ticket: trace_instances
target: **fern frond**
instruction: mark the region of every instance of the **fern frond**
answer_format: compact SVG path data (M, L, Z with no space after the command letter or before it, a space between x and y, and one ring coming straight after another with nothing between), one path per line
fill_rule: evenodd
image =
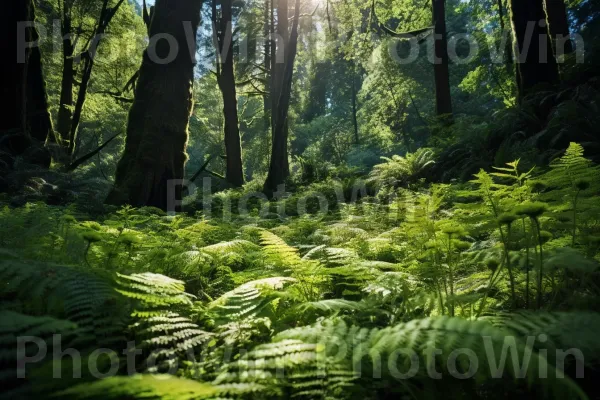
M243 254L246 252L253 251L257 251L260 247L250 241L239 239L223 242L203 247L201 250L206 253L211 254L216 254L239 253Z
M266 310L274 299L278 297L275 291L283 289L287 284L297 281L293 278L287 277L272 277L248 282L231 291L226 293L216 300L209 304L208 309L212 311L217 315L216 319L219 324L223 324L237 320L242 320L247 318L260 316L262 312Z
M339 312L343 310L361 310L365 308L365 305L359 302L342 299L325 299L323 300L303 303L298 306L298 309L304 312L311 310L316 310L325 312L330 313L334 313Z
M452 377L461 377L460 384L455 390L464 391L466 372L473 383L479 382L488 377L525 378L528 384L543 388L546 394L558 398L587 398L573 381L552 376L553 366L549 366L548 378L542 378L540 370L545 368L545 356L531 350L524 338L484 321L468 321L460 318L440 317L415 320L382 329L368 329L348 325L340 320L326 320L309 327L296 328L280 333L273 338L273 343L259 346L234 365L240 371L238 376L227 368L220 380L278 384L293 395L302 393L306 390L323 390L324 394L332 395L332 379L346 386L352 385L353 390L377 390L374 388L392 388L402 383L411 392L436 384L429 374L432 367L446 377L445 384ZM462 350L467 348L480 365L471 373L469 361L454 358L454 366L448 360ZM414 368L409 381L399 378L398 372ZM443 385L444 395L449 396L452 385ZM595 323L593 327L583 327L590 336L597 328ZM504 366L497 364L503 351L506 355ZM527 364L520 361L527 357L531 359ZM515 350L514 354L506 349L512 346ZM437 356L432 356L433 349L437 349ZM382 377L375 381L369 377Z
M161 314L163 309L178 306L191 306L194 296L185 292L185 287L184 282L167 277L163 275L146 272L146 273L127 275L117 273L117 281L119 285L118 292L127 297L139 301L139 310L134 311L134 316L149 315L153 313Z
M600 329L600 314L591 312L544 312L522 311L517 313L507 314L500 314L496 316L485 318L490 322L499 327L521 337L535 337L534 347L541 349L547 349L550 356L558 350L578 349L585 357L585 362L591 364L600 360L600 343L597 337L597 333Z
M43 345L51 348L54 340L53 335L58 334L63 348L83 333L76 324L70 321L57 319L49 316L31 316L7 310L0 310L0 382L5 392L1 397L11 398L19 398L15 395L11 395L10 389L14 389L21 384L25 383L25 379L17 379L17 372L19 351L25 352L20 356L36 354L42 349ZM42 359L29 367L39 366L45 355L53 352L47 352L42 353ZM19 339L25 339L20 345ZM19 345L23 346L20 350Z
M322 246L318 246L313 249L303 256L303 260L317 260L329 267L335 266L346 265L359 260L358 254L353 250L343 248L339 248Z
M20 303L20 309L27 313L36 314L44 313L72 321L81 327L81 340L96 344L109 346L122 339L122 332L126 324L126 306L123 299L115 289L113 280L102 271L45 263L10 260L0 263L0 281L5 282L0 288L0 297L9 296Z
M300 262L300 258L298 249L288 245L284 240L269 231L264 230L260 232L260 240L263 251L271 260L291 266Z
M178 358L187 356L189 351L194 351L212 338L213 334L205 331L192 321L190 317L193 296L184 291L185 287L183 282L159 274L147 273L127 275L118 274L119 292L135 301L135 305L132 314L136 321L131 327L141 341L141 345L150 353L146 363L149 372L157 372L170 367Z

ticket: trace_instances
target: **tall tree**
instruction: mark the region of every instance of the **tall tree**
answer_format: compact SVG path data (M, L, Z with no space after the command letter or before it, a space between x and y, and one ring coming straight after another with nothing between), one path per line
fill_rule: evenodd
M11 1L4 5L0 22L2 38L0 42L0 52L8 58L5 64L8 69L1 74L0 96L3 100L3 114L0 120L0 149L2 153L2 167L11 169L14 156L24 156L28 162L40 165L47 168L50 163L49 155L44 148L44 143L54 135L47 100L45 83L42 72L41 54L37 43L39 36L33 24L35 17L33 0L22 1Z
M570 39L570 31L567 10L564 0L544 0L549 29L553 44L555 57L565 54L569 54L573 52L573 45Z
M63 138L68 138L70 130L72 114L72 110L74 103L74 98L73 94L75 81L76 72L74 60L75 40L73 26L73 10L74 0L59 0L59 5L61 13L62 56L63 60L63 64L60 95L60 100L56 126L59 142Z
M288 146L288 114L290 102L294 64L297 51L299 17L300 13L300 1L296 0L291 32L288 38L287 4L287 0L279 0L278 6L277 33L282 43L277 46L274 78L272 94L274 98L272 120L272 144L269 170L264 186L264 190L268 195L277 190L277 186L282 184L289 175ZM279 58L283 53L284 57ZM279 62L283 58L283 63Z
M549 37L543 0L511 0L511 15L517 60L516 77L520 98L527 94L535 87L540 84L554 84L558 82L559 76L557 63L554 57Z
M513 48L512 41L510 35L510 30L506 26L505 18L506 10L503 0L497 0L498 15L498 19L500 26L500 37L501 43L506 37L506 41L504 51L504 59L507 71L510 74L514 74L514 69L512 56L513 56L512 46Z
M272 59L274 56L275 43L273 41L273 29L274 21L273 0L265 0L264 7L264 58L263 70L264 82L263 105L264 110L263 119L263 124L266 131L270 131L270 115L272 107L272 99L270 94L271 88Z
M166 210L170 200L168 196L180 198L182 189L176 180L183 179L185 164L187 159L186 148L188 137L188 125L193 106L192 85L193 87L196 45L196 33L200 20L201 0L156 0L150 27L150 43L144 54L135 93L135 98L129 114L125 151L117 167L115 184L107 199L110 204L129 204L135 206L154 206ZM164 40L164 35L170 35L178 45L171 47L170 41Z
M452 115L452 101L450 88L449 71L449 64L447 35L446 24L446 11L445 0L432 0L432 9L434 32L434 52L435 56L434 65L434 74L436 93L436 115Z
M243 186L244 180L241 143L237 108L237 100L233 56L232 4L232 0L221 0L220 16L217 15L217 0L212 0L212 10L214 42L216 52L217 82L223 98L224 134L226 157L226 180L235 187Z

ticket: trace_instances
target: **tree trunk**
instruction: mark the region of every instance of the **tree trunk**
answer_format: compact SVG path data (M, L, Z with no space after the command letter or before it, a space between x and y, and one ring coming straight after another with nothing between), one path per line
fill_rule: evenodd
M263 119L263 123L265 131L268 131L270 127L271 99L270 93L271 87L271 46L272 48L271 40L273 21L273 11L272 0L265 0L264 21L264 35L265 39L264 44L264 76L265 82L264 86L263 103L264 112Z
M511 75L514 75L513 54L513 48L512 39L510 34L510 30L507 30L505 20L505 9L503 0L497 0L498 12L498 16L500 24L500 38L502 42L506 37L506 42L504 50L504 60L506 67L507 72Z
M548 23L549 30L553 44L555 58L565 54L569 54L573 52L573 44L569 37L570 31L566 6L564 0L544 0Z
M434 30L434 52L435 56L434 65L434 74L436 93L436 114L439 116L452 114L452 104L450 88L449 73L449 59L447 49L447 40L445 8L445 0L432 0L432 6Z
M358 128L357 109L358 108L357 103L357 97L358 91L356 83L356 68L355 61L352 61L352 68L351 72L352 76L351 96L352 104L352 118L354 134L354 142L357 146L360 142Z
M515 47L515 53L517 57L517 84L519 91L519 100L539 84L556 84L559 79L558 69L549 40L543 4L543 0L511 0L511 15Z
M40 38L34 26L20 28L19 22L33 22L35 18L35 11L33 1L29 0L7 2L3 7L3 11L0 20L1 34L3 38L0 42L0 52L9 58L5 62L6 69L0 76L1 82L0 86L1 96L4 100L3 105L3 115L0 119L0 152L3 153L0 162L0 168L12 169L15 156L23 156L27 162L47 168L50 164L50 157L44 145L48 138L53 136L53 130L47 100L45 82L43 76L40 50L37 46L25 48L24 42L32 43Z
M287 46L285 46L285 62L282 66L283 68L282 78L278 86L280 89L274 117L273 137L270 165L268 175L264 185L264 190L267 194L271 194L277 190L277 186L283 183L289 175L288 148L287 143L288 136L287 127L287 119L290 102L294 63L297 51L298 31L298 27L300 8L300 0L295 0L295 10L292 27ZM287 12L280 12L281 7L278 12L278 32L286 34L283 38L287 38ZM283 29L279 25L285 19L285 25ZM285 4L285 10L287 10L287 1L283 1Z
M151 57L148 49L145 51L135 94L135 99L129 114L125 152L117 167L115 185L107 199L107 203L119 205L128 204L135 206L154 206L166 210L170 200L180 200L182 189L176 180L184 179L184 169L187 158L186 147L188 136L188 125L193 106L193 96L192 89L194 77L196 34L200 18L201 0L156 0L150 29L152 37L167 34L173 36L178 44L179 50L171 62L159 61L167 59L172 50L166 39L153 43L155 57ZM170 182L173 190L169 190Z
M244 183L242 155L241 143L237 110L237 101L233 57L232 18L232 0L222 0L221 5L221 16L217 34L217 62L222 64L217 78L219 87L222 94L223 102L224 128L224 134L226 157L226 180L235 187L241 187ZM224 55L224 59L220 58Z
M73 54L74 56L74 48L72 40L72 27L70 2L62 1L63 11L61 29L63 49L63 67L61 84L60 101L57 122L57 131L60 136L59 139L68 139L70 133L72 114L73 100L73 90L75 74Z
M272 65L273 65L272 74L271 91L272 105L271 123L273 135L275 130L276 120L278 113L278 102L281 95L282 85L288 47L289 40L288 25L288 0L278 0L277 5L277 19L276 38L273 38L274 46ZM272 137L273 142L276 139ZM287 132L287 124L285 129Z

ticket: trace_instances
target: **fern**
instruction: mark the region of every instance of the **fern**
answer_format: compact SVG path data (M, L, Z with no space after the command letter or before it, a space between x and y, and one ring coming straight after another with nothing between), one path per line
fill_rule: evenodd
M76 324L70 321L62 320L47 316L30 316L8 310L0 310L0 383L3 387L4 392L0 398L17 398L24 395L19 391L32 389L22 385L28 382L23 379L17 379L18 358L18 339L23 338L41 340L50 350L53 345L53 335L58 334L60 338L62 348L72 345L72 341L81 334ZM34 342L25 341L23 350L27 356L32 356L43 350L38 348L39 342ZM28 366L24 372L26 377L31 377L31 367L39 367L46 355L42 354L42 359L35 364ZM51 350L45 353L53 354Z
M6 282L0 289L0 297L11 297L15 308L26 313L37 314L44 313L72 321L81 327L81 343L111 346L123 340L122 332L126 324L126 307L121 296L115 290L113 281L100 270L84 270L79 268L52 264L10 260L0 263L0 281Z
M375 165L369 176L369 181L378 184L381 188L390 187L397 187L407 183L413 182L414 180L423 176L425 171L435 163L433 153L430 149L424 148L420 148L414 153L407 153L404 157L395 155L390 158L386 157L380 157L386 162L381 164Z
M301 304L298 307L299 310L304 313L308 311L314 311L316 310L328 313L337 313L344 310L352 311L357 310L361 310L365 308L365 305L359 302L342 299L326 299L321 301L308 302Z
M585 362L592 365L600 360L600 344L597 338L597 332L600 327L600 314L589 312L540 312L523 311L513 314L501 314L486 319L493 324L521 337L535 337L539 339L539 335L543 335L544 340L534 342L535 348L546 349L550 359L555 355L557 350L565 350L576 348L585 355Z
M246 240L237 239L230 241L226 242L222 242L208 246L203 247L202 250L204 252L213 255L218 254L239 253L243 254L247 252L254 251L258 250L258 246L251 242Z
M544 176L545 181L551 186L555 186L561 188L574 188L576 181L580 179L590 179L592 182L596 180L600 169L592 164L592 162L584 157L584 149L580 144L571 142L563 156L553 161L550 165L551 171Z
M329 247L322 245L312 249L303 256L302 260L317 260L329 267L339 266L348 264L359 260L358 254L354 251L349 249Z
M263 251L267 256L268 259L276 263L280 263L284 266L292 266L298 263L300 260L298 249L288 245L287 243L276 235L268 231L264 230L260 232L261 247L263 247Z
M227 293L209 304L208 309L216 315L216 320L218 324L225 324L229 322L237 321L260 316L262 313L267 312L272 302L278 297L277 290L282 290L287 284L297 281L293 278L287 277L274 277L248 282Z
M140 307L134 311L134 316L139 317L144 317L162 314L165 309L170 309L173 307L189 307L192 303L193 296L185 292L185 287L183 282L158 274L150 273L146 273L127 275L117 273L117 281L119 285L117 291L127 297L137 300Z
M452 387L448 382L451 376L459 376L468 370L469 364L459 360L457 366L458 370L449 369L448 359L454 350L467 348L474 352L480 367L471 375L473 384L493 374L487 366L493 350L493 357L497 360L506 338L511 332L483 321L467 321L459 318L441 317L416 320L381 329L369 329L350 326L339 320L326 320L310 327L295 328L276 335L271 344L261 345L223 372L216 382L234 381L279 384L283 390L298 395L319 393L326 396L347 395L363 389L367 393L384 388L391 389L396 388L414 395L426 387L432 388L436 381L430 378L428 369L435 364L436 371L447 377L443 385L444 395L448 396ZM534 351L531 361L525 368L528 384L543 387L546 393L558 398L565 395L586 398L582 391L569 379L556 379L552 377L552 365L547 379L539 379L539 369L545 358ZM406 372L413 363L419 366L409 381L398 380L398 372L392 369L390 357L398 355L397 350L412 352L419 362L406 357L394 358L397 369ZM515 343L520 360L527 350L524 339L517 338ZM509 352L506 372L508 376L519 377L519 371L514 369ZM598 317L595 317L593 326L582 327L588 335L592 336L597 329ZM454 388L458 393L465 390L466 381L459 380L460 384ZM565 313L563 323L579 317ZM430 349L440 349L439 356L432 358ZM352 386L352 390L337 392L338 388ZM234 373L235 368L239 370L239 374Z
M131 328L141 340L141 345L148 353L146 364L150 372L161 371L177 364L178 357L186 357L195 352L205 343L209 341L213 335L203 329L191 320L193 296L184 292L184 283L158 274L145 273L141 274L126 275L118 274L119 292L135 301L134 309L132 315L136 321Z

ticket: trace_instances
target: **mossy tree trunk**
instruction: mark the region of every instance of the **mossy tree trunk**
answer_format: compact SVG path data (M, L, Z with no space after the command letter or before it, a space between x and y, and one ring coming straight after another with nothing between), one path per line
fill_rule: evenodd
M61 30L62 40L62 48L63 66L61 83L60 100L56 129L61 138L68 138L70 132L73 104L74 100L73 91L76 72L74 62L74 51L71 13L72 7L72 1L64 0L62 2Z
M573 52L573 44L569 37L570 33L567 10L564 0L545 0L545 7L549 26L549 30L554 46L554 53L556 58L560 55L569 54Z
M226 156L226 179L233 187L241 187L244 183L241 141L239 129L239 123L237 111L237 100L233 56L232 10L232 0L221 0L220 19L216 15L216 0L213 0L213 27L216 40L217 68L217 79L219 88L222 94L223 102L224 128L224 136Z
M0 53L8 57L5 61L6 70L1 74L0 92L3 99L3 112L0 121L0 149L2 156L0 168L12 169L15 156L22 156L26 162L47 168L50 164L50 157L44 145L48 138L53 136L53 132L42 69L40 48L32 44L40 38L34 26L20 25L20 23L32 23L35 19L35 8L32 0L8 1L4 6L0 18L1 36ZM25 43L33 43L26 47Z
M300 5L299 0L295 0L295 10L290 34L288 36L288 23L287 16L288 5L287 0L280 0L278 4L277 33L282 42L277 45L273 74L273 80L271 88L272 102L272 139L270 164L267 178L264 185L264 192L270 195L277 190L277 186L283 183L290 174L288 156L288 115L294 64L297 50L299 13Z
M187 159L186 148L188 137L188 125L193 105L193 95L192 90L194 75L196 40L196 33L200 18L201 0L156 0L150 27L151 42L144 54L135 94L135 98L129 113L125 151L117 167L115 185L107 199L107 203L119 205L128 204L134 206L154 206L166 210L170 201L169 196L181 197L181 187L176 180L183 180L185 163ZM164 38L168 34L177 42L178 52ZM170 184L173 190L169 190Z
M264 11L264 35L265 39L264 44L264 77L265 81L264 85L263 104L264 111L263 122L265 131L269 131L270 126L271 100L270 91L271 83L272 61L272 53L271 51L274 45L271 39L273 31L273 0L265 0Z
M516 78L519 91L519 99L529 93L537 86L541 84L556 84L559 79L558 67L552 49L547 26L543 0L511 0L511 16L517 61L516 68Z

